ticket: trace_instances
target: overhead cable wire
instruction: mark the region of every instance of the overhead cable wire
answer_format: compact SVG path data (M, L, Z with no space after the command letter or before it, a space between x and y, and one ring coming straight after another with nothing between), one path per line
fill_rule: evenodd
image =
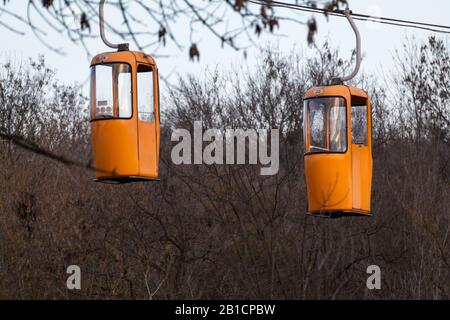
M360 21L377 23L396 26L408 28L412 28L439 33L450 34L450 26L422 22L414 21L383 17L377 17L351 12L351 16L356 20ZM331 11L326 9L277 1L251 0L247 1L251 3L261 5L268 5L272 7L277 7L312 13L318 13L325 14L329 16L345 17L343 10L339 10Z

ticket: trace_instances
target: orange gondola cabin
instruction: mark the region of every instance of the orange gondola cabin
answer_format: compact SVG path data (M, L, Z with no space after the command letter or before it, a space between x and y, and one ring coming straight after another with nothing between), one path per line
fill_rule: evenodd
M304 103L304 129L305 155L304 159L308 201L308 214L331 217L352 216L371 216L372 149L371 128L371 104L368 95L363 91L357 88L341 85L336 86L316 87L306 92Z
M158 72L156 64L153 58L140 52L124 51L100 54L94 57L91 64L91 119L92 141L97 180L103 182L113 182L120 183L137 181L154 180L158 179L159 150L160 140L160 126L158 88Z

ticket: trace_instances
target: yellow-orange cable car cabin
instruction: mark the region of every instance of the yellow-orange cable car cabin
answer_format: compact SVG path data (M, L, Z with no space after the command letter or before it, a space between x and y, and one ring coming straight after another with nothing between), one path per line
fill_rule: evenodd
M368 95L363 91L357 88L338 85L339 86L315 87L306 92L304 103L304 129L305 155L304 159L308 201L308 214L332 217L364 215L371 216L372 147L371 128L371 104Z
M108 42L104 36L103 21L103 10L104 0L100 4L100 28L102 39L109 46L119 51L99 54L92 59L91 66L91 129L94 160L97 181L112 183L124 183L129 182L159 180L160 123L158 69L155 61L152 57L141 52L129 51L128 44L114 45Z
M360 65L360 36L356 26L350 16L350 11L346 9L345 13L356 34L357 46L356 68L349 76L333 80L333 85L313 88L307 91L304 98L303 121L305 153L304 162L307 191L307 213L316 216L335 218L346 216L371 216L372 160L372 141L371 104L369 96L363 90L353 87L344 85L343 82L352 79L358 72Z

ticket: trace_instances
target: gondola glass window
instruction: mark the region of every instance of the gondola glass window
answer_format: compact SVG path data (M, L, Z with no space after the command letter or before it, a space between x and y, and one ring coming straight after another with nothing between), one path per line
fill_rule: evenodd
M146 65L139 65L137 74L138 92L138 105L139 121L152 122L155 120L154 113L154 107L153 80L153 71L151 67Z
M132 98L131 93L132 87L131 72L131 68L128 64L119 63L103 64L91 66L92 85L91 90L91 115L92 119L99 119L118 118L127 119L132 117Z
M307 120L305 128L305 137L310 137L306 143L306 153L310 153L337 152L341 153L347 151L347 146L346 131L347 127L346 122L346 104L345 99L336 97L328 97L324 98L320 98L305 100L304 112L304 116Z
M326 151L326 132L325 128L326 124L326 112L325 105L321 104L311 103L309 106L309 116L311 135L311 151Z
M352 143L355 144L367 146L368 141L367 136L368 136L367 129L367 106L352 106L351 112L352 124Z

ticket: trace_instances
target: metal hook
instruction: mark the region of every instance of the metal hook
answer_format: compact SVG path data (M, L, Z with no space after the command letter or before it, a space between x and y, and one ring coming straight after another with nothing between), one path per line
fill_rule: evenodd
M355 34L356 38L356 59L355 63L356 63L355 67L352 73L346 76L338 78L334 78L332 81L334 84L337 83L343 84L341 83L352 80L358 73L360 69L361 61L361 38L360 33L354 21L351 16L352 12L351 10L347 9L346 10L339 12L344 14L347 18Z
M128 51L129 49L129 45L128 43L118 44L114 44L108 41L106 38L104 26L104 8L105 0L100 0L99 7L99 18L100 32L101 38L105 45L109 47L114 49L118 49L120 51Z

